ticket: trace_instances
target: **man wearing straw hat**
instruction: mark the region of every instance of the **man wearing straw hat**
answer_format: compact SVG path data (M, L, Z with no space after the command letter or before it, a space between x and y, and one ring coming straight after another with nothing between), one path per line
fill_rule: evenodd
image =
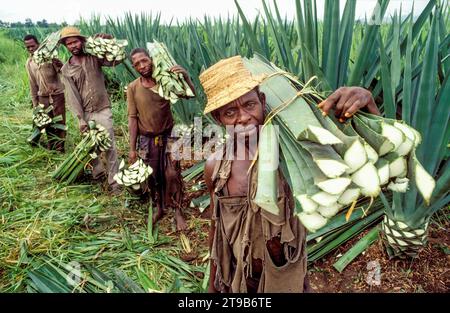
M108 183L113 194L121 193L118 183L113 179L118 170L118 166L116 146L113 127L113 118L111 109L111 105L105 85L104 75L101 68L103 66L115 66L121 62L115 61L109 61L84 53L85 38L76 27L68 26L61 30L61 35L60 42L65 45L71 54L71 56L67 62L62 68L63 80L65 87L67 100L79 122L79 128L82 133L88 130L88 121L93 120L107 129L112 140L111 148L106 151L105 155L108 172ZM98 158L93 161L93 179L98 180L105 175L105 168L100 159ZM111 39L112 35L102 34L98 34L94 37L100 37L106 39Z
M257 177L255 171L258 166L252 166L252 157L242 158L237 152L241 150L252 150L250 143L258 141L258 127L264 124L265 96L258 88L263 79L255 77L246 69L240 56L235 56L218 62L199 75L207 97L207 102L204 114L211 113L217 122L225 126L232 126L234 143L208 157L205 168L205 181L211 196L212 221L210 231L211 268L209 292L310 292L307 270L306 231L298 218L294 217L292 193L280 170L278 176L280 214L275 215L259 208L252 200L256 193ZM362 88L350 87L339 89L319 105L326 115L332 108L337 110L340 119L346 119L364 106L372 112L376 107L370 92Z
M24 44L30 55L26 63L26 67L29 79L32 102L32 106L35 107L39 104L43 104L45 108L52 105L53 110L49 113L51 117L55 117L61 115L63 120L60 123L64 125L66 116L65 107L64 87L59 74L63 64L59 59L55 58L50 62L39 65L34 62L32 57L34 53L39 47L38 39L34 35L28 34L23 38ZM50 127L47 130L47 148L64 153L64 139L67 131L60 129L54 129ZM39 142L40 136L30 143L34 146Z

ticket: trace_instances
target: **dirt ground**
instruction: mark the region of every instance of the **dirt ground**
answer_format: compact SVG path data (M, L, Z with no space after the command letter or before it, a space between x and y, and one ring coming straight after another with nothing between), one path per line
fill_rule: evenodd
M431 226L429 241L425 248L416 259L411 260L389 259L381 240L377 241L351 263L350 263L341 274L334 269L333 264L337 260L337 256L344 253L360 238L366 233L361 234L321 260L317 261L309 268L311 284L316 292L343 292L347 293L358 292L409 292L446 293L450 291L450 256L449 251L450 237L448 224L441 228L436 225ZM379 284L374 278L373 271L370 266L374 262L379 264L380 274Z
M369 231L367 230L320 260L309 266L310 282L315 292L322 293L331 293L392 292L445 293L450 292L450 235L449 230L450 225L448 221L443 224L431 223L430 227L428 244L415 260L389 259L381 240L378 240L346 267L341 274L333 266L337 259L349 249L362 237ZM190 201L194 198L201 196L205 191L185 193L183 206L187 217L189 227L185 234L189 239L194 252L180 256L187 262L200 262L205 256L208 250L208 237L209 221L205 213L201 214L197 208L189 208ZM170 228L175 234L173 212L168 212L161 222L161 230ZM379 270L379 280L376 279L375 270L367 267L374 264ZM185 190L189 190L197 181L188 183Z

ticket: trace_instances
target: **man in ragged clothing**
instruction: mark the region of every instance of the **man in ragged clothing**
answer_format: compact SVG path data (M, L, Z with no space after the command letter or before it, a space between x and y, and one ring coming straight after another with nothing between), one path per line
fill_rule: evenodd
M294 203L290 187L279 169L278 174L280 212L277 216L259 208L252 200L256 194L257 176L257 166L251 166L255 154L256 147L248 143L257 142L258 129L265 121L265 95L259 89L260 79L255 77L246 69L240 55L220 61L202 73L199 78L207 96L207 103L204 113L211 113L216 121L225 126L233 126L230 137L234 139L231 144L227 144L209 157L205 165L204 178L211 196L211 225L209 239L211 254L211 266L209 292L311 292L307 271L306 230L297 217L293 215ZM369 91L358 87L345 87L339 89L318 106L327 114L333 107L341 120L348 118L361 108L366 108L373 113L377 112L375 103ZM247 151L244 155L238 151Z
M152 167L153 173L149 181L149 186L152 200L157 203L157 211L153 216L153 223L157 222L164 214L166 206L175 206L175 218L177 231L185 230L187 226L181 210L183 186L180 163L172 158L170 152L167 148L174 123L169 100L160 97L158 93L158 86L152 77L153 69L152 60L147 50L143 48L135 48L130 55L133 66L141 76L129 84L127 89L128 116L130 140L129 163L134 163L138 157L138 153L145 163ZM173 72L181 73L191 89L195 93L193 84L187 72L183 67L177 65L169 69ZM139 145L136 144L139 136Z
M104 75L102 71L102 66L114 66L120 63L119 61L108 61L89 54L85 53L84 48L86 38L80 32L76 27L68 26L61 30L61 35L60 42L65 45L71 54L71 56L67 62L62 68L63 81L65 86L67 100L73 112L78 119L80 132L88 131L88 121L93 120L106 128L112 140L111 148L105 152L108 182L110 189L113 194L118 194L121 192L120 187L114 179L114 175L118 172L118 166L117 153L113 125L113 119L109 97L105 85ZM94 159L92 175L95 180L100 180L105 174L105 167L100 158ZM111 39L112 35L102 34L98 34L94 36L106 39Z
M24 44L30 55L26 63L26 67L29 79L32 102L33 108L42 103L46 109L49 105L53 105L53 110L49 112L49 117L54 117L61 115L63 119L60 123L65 125L65 105L64 86L59 76L61 68L63 65L59 59L55 58L50 62L38 65L32 59L33 54L39 47L39 42L35 36L30 34L23 37ZM64 139L66 134L65 130L50 128L47 131L47 148L53 150L64 152ZM41 136L39 136L30 144L37 145Z

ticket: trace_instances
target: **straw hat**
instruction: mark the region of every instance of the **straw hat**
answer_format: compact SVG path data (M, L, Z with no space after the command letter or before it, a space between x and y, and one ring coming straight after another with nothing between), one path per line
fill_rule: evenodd
M199 77L207 97L207 103L204 112L206 114L226 105L242 96L256 87L261 83L265 75L263 75L256 77L251 74L249 70L245 67L241 56L234 56L220 61L210 67L202 73Z
M73 26L65 26L61 31L60 38L59 42L61 43L64 39L71 37L78 37L85 38L85 36L81 35L80 30L77 28Z

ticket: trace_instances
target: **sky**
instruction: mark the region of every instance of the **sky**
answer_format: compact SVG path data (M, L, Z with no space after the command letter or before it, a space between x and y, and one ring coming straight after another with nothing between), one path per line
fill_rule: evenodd
M0 20L6 22L25 21L26 18L31 18L33 22L45 19L49 22L65 22L72 24L79 20L80 16L87 19L94 14L105 16L120 17L126 12L138 13L142 12L151 13L161 12L162 22L167 22L174 18L182 21L188 18L202 19L205 14L211 17L218 16L237 15L237 10L233 0L118 0L13 0L3 4L0 13ZM417 14L421 12L429 0L391 0L388 9L388 16L402 6L402 12L410 12L414 2L414 10ZM250 18L256 16L259 12L263 12L262 5L262 0L238 0L245 14ZM376 0L357 0L356 18L364 18L365 14L369 16L376 4ZM282 15L294 16L295 8L295 0L276 0ZM323 16L324 0L317 0L318 15ZM345 0L341 0L341 11L344 6ZM266 3L272 4L272 0L266 0Z

